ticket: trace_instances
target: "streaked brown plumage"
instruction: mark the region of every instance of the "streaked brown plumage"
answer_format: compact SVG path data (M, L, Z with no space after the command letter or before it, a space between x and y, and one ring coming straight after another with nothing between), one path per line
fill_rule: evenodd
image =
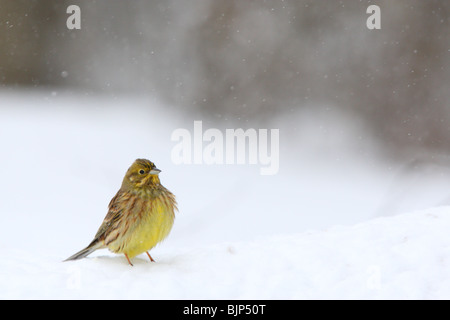
M120 189L110 202L108 212L93 241L84 249L65 260L75 260L85 257L97 249L106 248L116 253L123 253L132 266L130 259L139 254L146 252L152 262L154 261L148 251L167 236L172 228L177 208L175 197L170 191L160 184L159 171L151 161L144 159L137 159L128 170L124 178Z

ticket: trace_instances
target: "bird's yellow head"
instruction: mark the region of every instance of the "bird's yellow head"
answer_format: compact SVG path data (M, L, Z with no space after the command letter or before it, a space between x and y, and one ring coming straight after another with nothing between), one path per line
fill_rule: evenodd
M162 171L155 167L154 163L148 160L144 159L137 159L130 167L127 172L123 180L122 188L143 188L147 186L149 187L159 185L160 181L158 175Z

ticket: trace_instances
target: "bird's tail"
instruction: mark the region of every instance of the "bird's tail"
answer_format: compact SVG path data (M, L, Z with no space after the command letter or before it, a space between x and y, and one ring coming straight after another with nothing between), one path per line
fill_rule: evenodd
M96 250L104 246L98 241L93 241L92 243L85 248L66 259L64 261L76 260L81 259L87 256Z

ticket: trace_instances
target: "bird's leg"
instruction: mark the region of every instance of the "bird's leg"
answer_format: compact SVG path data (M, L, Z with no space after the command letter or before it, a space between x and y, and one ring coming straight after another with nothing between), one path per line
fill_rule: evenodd
M148 256L151 261L151 262L155 262L155 261L147 251L146 252Z
M130 265L130 266L134 266L133 265L130 260L127 254L126 253L124 254L127 260Z

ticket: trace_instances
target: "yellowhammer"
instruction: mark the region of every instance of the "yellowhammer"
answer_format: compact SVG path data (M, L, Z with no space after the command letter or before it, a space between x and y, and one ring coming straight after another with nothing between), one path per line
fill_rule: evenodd
M151 161L144 159L137 159L128 170L124 178L120 189L110 202L108 212L93 241L84 249L65 260L77 260L85 257L97 249L106 248L115 253L123 253L132 267L130 259L142 253L146 252L151 261L154 261L148 251L168 235L173 225L175 216L174 210L178 210L174 195L170 191L160 184L160 180L158 175L161 171Z

